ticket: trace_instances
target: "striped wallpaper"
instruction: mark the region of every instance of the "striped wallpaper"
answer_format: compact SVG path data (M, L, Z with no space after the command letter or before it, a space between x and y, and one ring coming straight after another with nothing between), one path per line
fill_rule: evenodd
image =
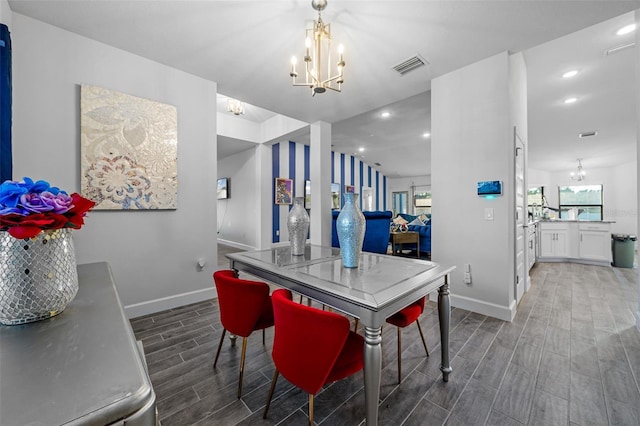
M288 241L288 233L286 223L287 215L292 206L275 204L275 178L288 178L293 179L294 187L294 196L304 196L304 190L305 180L309 180L310 168L310 146L290 141L283 143L277 143L272 146L272 241L276 243L282 241ZM373 201L375 210L387 210L386 194L387 178L378 171L353 156L331 151L331 183L340 183L341 193L344 193L344 185L351 185L355 187L355 192L362 194L362 187L371 187L373 191ZM360 197L359 202L362 209L362 201ZM344 204L343 198L340 204Z

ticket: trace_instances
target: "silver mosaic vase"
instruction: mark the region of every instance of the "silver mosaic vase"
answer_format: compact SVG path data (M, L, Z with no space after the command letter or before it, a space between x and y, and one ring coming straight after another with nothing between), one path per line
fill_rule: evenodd
M61 313L78 292L78 279L71 227L62 229L42 231L35 237L28 239L16 239L5 231L0 231L0 323L6 325L22 324L46 319Z
M336 229L340 246L342 261L344 267L351 268L358 268L363 244L366 227L366 222L363 214L357 204L358 194L350 193L344 193L345 203L336 220Z
M291 247L291 253L294 255L304 255L305 243L307 238L310 222L309 216L303 205L304 199L303 197L294 197L294 205L287 218L287 225Z

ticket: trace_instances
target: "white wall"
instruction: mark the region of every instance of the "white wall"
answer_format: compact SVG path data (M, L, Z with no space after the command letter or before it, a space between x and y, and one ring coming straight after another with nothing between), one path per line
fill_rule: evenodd
M174 105L178 112L178 209L173 211L95 211L90 213L83 228L74 234L78 263L106 261L111 265L122 302L128 306L128 314L134 316L210 297L214 295L211 274L217 262L215 193L217 161L216 146L216 84L63 30L17 14L13 14L13 75L14 103L13 116L14 178L26 176L46 179L68 191L80 191L79 85L83 83L97 85L125 93ZM195 270L198 257L208 261L208 266L202 273Z
M12 25L12 16L13 14L10 8L7 0L0 0L0 23L7 25L7 26L11 31Z
M243 248L250 249L257 248L258 227L259 223L258 216L268 214L270 217L270 210L263 208L256 202L258 189L254 187L259 169L256 164L255 148L223 158L218 164L218 177L230 177L230 199L217 201L217 214L218 238L221 242Z
M434 227L432 233L432 246L433 260L442 264L458 266L451 276L452 305L465 306L475 311L508 320L513 313L513 250L508 248L514 243L509 241L512 211L506 196L490 200L476 196L477 181L500 180L504 182L504 192L512 191L512 186L508 178L513 172L512 148L513 126L510 121L509 72L509 55L505 52L432 80L432 190ZM462 277L464 263L471 265L472 285L463 284ZM494 220L488 221L483 218L486 208L493 209Z

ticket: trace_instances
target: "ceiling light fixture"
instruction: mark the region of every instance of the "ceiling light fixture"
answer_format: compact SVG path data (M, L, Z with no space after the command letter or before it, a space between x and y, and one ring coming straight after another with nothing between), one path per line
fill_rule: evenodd
M428 132L426 132L422 134L423 138L428 138L430 137L430 133Z
M569 98L568 98L564 100L564 103L567 104L571 104L576 102L577 100L577 98L573 97Z
M238 100L229 98L227 101L227 112L231 112L235 115L239 115L244 114L244 103Z
M365 150L365 148L364 147L360 147L359 150L359 152L364 152Z
M627 25L619 29L616 33L618 35L622 35L627 34L632 32L636 29L636 25L634 22L633 24Z
M571 179L574 180L581 181L585 179L586 177L586 173L583 168L582 163L581 165L582 158L577 159L578 163L577 170L576 172L571 172L570 175Z
M386 111L385 111L380 114L381 117L386 118L390 117L390 112Z
M306 50L303 59L305 63L305 83L296 83L297 74L296 69L297 59L294 55L291 60L291 69L290 74L293 86L305 86L310 88L313 96L318 93L323 93L328 89L340 92L344 81L343 76L343 70L345 63L343 54L344 49L341 44L338 49L337 75L331 77L331 37L330 24L325 24L321 18L321 11L324 10L327 4L327 0L312 0L311 4L314 9L318 11L318 20L313 22L313 28L306 29L306 37L305 44ZM322 67L326 67L326 74L323 74Z
M568 71L563 74L562 75L563 78L570 78L575 76L578 74L578 70L571 70L569 71Z

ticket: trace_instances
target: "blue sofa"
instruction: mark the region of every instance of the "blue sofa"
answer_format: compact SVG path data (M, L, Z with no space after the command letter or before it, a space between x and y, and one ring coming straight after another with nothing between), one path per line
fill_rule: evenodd
M431 214L426 214L428 220L424 226L416 225L408 225L408 230L411 231L418 232L419 238L420 250L421 254L431 254ZM401 213L397 216L401 216L410 223L414 221L418 216ZM412 245L415 251L415 245L411 244L404 244L403 246L410 249Z
M366 221L366 226L363 247L363 251L386 254L389 242L390 232L390 226L392 215L392 211L365 211L364 214ZM340 212L336 210L332 210L332 247L340 247L336 227L336 221Z

